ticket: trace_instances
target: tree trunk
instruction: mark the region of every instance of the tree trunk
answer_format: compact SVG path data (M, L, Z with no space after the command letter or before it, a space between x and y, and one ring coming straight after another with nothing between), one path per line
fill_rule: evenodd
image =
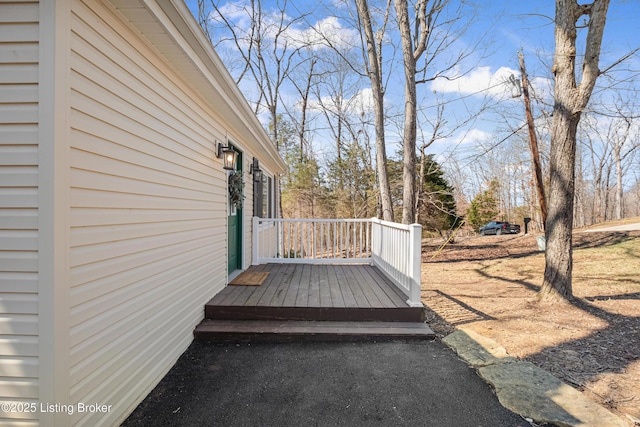
M620 153L622 144L617 144L614 148L614 153L616 172L616 188L615 211L615 215L614 219L619 220L623 218L623 193L622 178L623 172L622 168L621 153Z
M417 111L416 88L416 62L414 55L407 0L395 0L395 7L401 36L405 77L405 98L404 121L403 150L403 206L402 223L411 225L416 219L416 161Z
M585 225L584 193L585 193L584 187L582 154L581 146L577 146L576 162L577 176L578 178L575 185L575 205L574 225L578 227L584 227Z
M367 0L356 0L356 5L358 10L358 14L364 29L366 42L368 73L371 83L374 108L375 123L378 179L382 213L383 219L387 221L394 221L394 216L391 198L391 193L387 170L387 162L384 127L384 93L382 85L382 73L380 67L379 56L375 44L375 37L372 29L372 25Z
M572 240L574 192L575 182L574 178L575 154L575 139L580 113L572 113L555 103L552 131L552 145L550 161L551 176L549 198L553 202L549 204L547 221L545 233L546 242L544 283L539 295L540 299L554 299L558 297L565 299L572 299Z
M555 33L556 49L552 71L555 77L553 122L551 131L550 154L550 185L547 223L545 232L546 244L544 281L538 296L541 301L547 301L560 299L569 300L573 299L572 288L572 238L575 173L576 134L581 115L589 100L599 73L598 64L602 39L609 0L594 0L591 4L579 5L576 0L556 0ZM584 15L589 16L589 22L580 84L576 84L576 54L577 22Z
M424 202L425 194L424 188L425 160L425 145L421 149L421 153L417 185L417 194L415 206L415 223L420 223L420 213L421 207Z

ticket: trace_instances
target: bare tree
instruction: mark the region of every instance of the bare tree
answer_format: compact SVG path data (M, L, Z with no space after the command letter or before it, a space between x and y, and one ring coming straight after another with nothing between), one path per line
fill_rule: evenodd
M446 75L448 71L461 64L462 60L469 55L472 49L466 49L452 53L453 42L458 39L466 29L465 25L458 31L454 31L455 24L464 18L470 21L473 17L462 12L462 5L448 0L418 0L413 5L414 15L409 14L409 4L407 0L394 0L396 15L403 53L403 66L405 75L403 140L403 207L402 222L406 224L416 221L416 198L418 192L416 186L417 94L417 84L425 83ZM443 69L431 70L434 60L446 51L453 58L446 61ZM456 8L451 15L441 18L448 7ZM427 78L428 72L433 74Z
M302 162L303 156L305 153L305 147L308 147L309 143L307 136L309 129L309 123L310 121L308 116L309 110L310 93L316 82L317 74L316 67L318 60L314 56L310 56L307 62L308 66L308 70L299 78L292 78L291 82L298 93L300 99L298 107L300 111L300 118L297 124L299 145L300 149L300 161ZM294 114L290 112L289 116L293 118Z
M606 188L607 184L604 181L607 175L607 169L611 159L611 152L610 141L601 128L601 124L594 115L587 115L582 122L581 130L581 136L582 144L586 150L588 157L590 166L592 199L591 208L589 219L591 224L601 222L606 220L606 210L603 208L606 197Z
M588 4L580 4L575 0L556 0L555 31L556 48L552 70L555 79L554 96L554 105L550 151L550 177L548 215L545 234L546 240L544 281L538 295L540 301L549 301L559 299L572 299L572 268L573 264L572 243L573 212L575 180L576 133L581 116L590 98L600 71L598 65L609 0L595 0ZM576 62L577 52L576 44L579 21L583 17L588 18L586 40L581 73L577 82Z
M638 127L635 119L630 111L626 111L621 105L617 104L614 107L616 111L617 119L615 119L616 126L612 136L613 149L612 153L615 164L616 176L615 210L614 219L620 219L624 217L624 194L623 179L625 172L625 166L626 160L632 158L636 150L640 147L640 143L637 138ZM636 131L635 140L631 140L634 129Z
M394 215L387 166L387 160L385 140L385 123L384 96L381 53L381 46L391 4L387 5L383 27L374 36L372 21L368 3L368 0L355 0L358 16L364 38L365 53L364 60L366 71L371 83L375 123L378 182L380 193L383 220L394 221Z
M356 61L351 59L348 52L338 53L334 51L328 51L322 58L320 64L322 68L322 78L314 88L314 92L320 113L326 121L330 132L335 142L335 151L338 163L341 159L345 142L350 136L353 140L357 139L356 133L363 130L357 124L356 116L365 116L364 106L357 104L360 99L358 95L362 88L360 81L362 77L359 73L354 73L349 64ZM343 175L339 169L337 178L339 187L343 186Z
M417 25L422 30L415 47L411 31L407 0L395 0L395 7L401 36L405 77L405 99L404 122L403 149L403 207L402 222L408 224L416 221L416 179L415 166L416 162L417 108L416 79L416 62L424 52L428 33L431 28L427 27L426 16L426 1L422 1L417 12Z
M281 89L291 72L298 64L300 49L305 46L304 41L292 40L288 33L291 27L305 19L305 14L292 18L285 12L289 0L283 0L276 3L277 10L265 12L262 7L262 2L258 0L249 0L245 7L224 5L227 7L237 7L239 12L246 15L246 21L250 24L247 28L240 26L228 17L229 13L221 5L219 0L198 0L198 13L200 24L209 38L214 34L218 35L219 31L211 30L210 26L217 25L225 29L225 33L219 41L211 40L215 47L225 41L232 42L242 59L242 67L236 78L236 83L240 83L250 76L258 93L258 99L254 100L257 114L262 107L269 112L269 129L273 143L278 146L278 129L277 122L280 109Z

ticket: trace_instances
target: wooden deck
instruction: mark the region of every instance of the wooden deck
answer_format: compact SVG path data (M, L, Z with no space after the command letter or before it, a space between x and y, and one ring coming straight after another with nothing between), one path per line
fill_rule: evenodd
M411 339L434 339L435 335L424 321L424 310L420 307L411 307L406 302L407 297L400 291L375 267L368 265L268 264L252 267L246 271L253 272L266 271L270 273L260 286L228 286L205 305L205 318L193 333L197 341L300 341L337 340L341 341Z
M422 308L411 307L406 303L407 297L403 294L375 267L368 265L325 265L303 264L266 264L252 267L246 271L268 271L269 274L261 286L228 286L211 300L206 306L205 314L207 319L252 320L312 320L335 321L380 321L419 322L423 321L424 312Z

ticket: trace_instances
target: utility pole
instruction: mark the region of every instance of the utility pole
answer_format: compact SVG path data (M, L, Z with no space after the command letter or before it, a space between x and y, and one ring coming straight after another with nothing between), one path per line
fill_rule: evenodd
M525 66L523 53L519 51L518 55L521 70L522 82L522 89L525 107L526 118L528 127L529 139L533 165L534 167L534 174L542 220L543 228L546 228L547 212L546 200L538 147L537 138L535 131L534 122L530 102L528 86L528 81Z

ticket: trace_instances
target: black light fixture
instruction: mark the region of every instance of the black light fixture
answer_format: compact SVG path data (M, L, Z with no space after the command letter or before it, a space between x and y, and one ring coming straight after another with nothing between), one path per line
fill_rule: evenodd
M217 151L216 156L223 159L223 168L226 170L236 170L236 162L238 154L230 145L225 146L218 142L217 147Z
M263 173L259 166L259 163L258 159L254 157L251 165L250 166L249 174L252 174L255 182L259 182L260 181L262 177L262 173Z

